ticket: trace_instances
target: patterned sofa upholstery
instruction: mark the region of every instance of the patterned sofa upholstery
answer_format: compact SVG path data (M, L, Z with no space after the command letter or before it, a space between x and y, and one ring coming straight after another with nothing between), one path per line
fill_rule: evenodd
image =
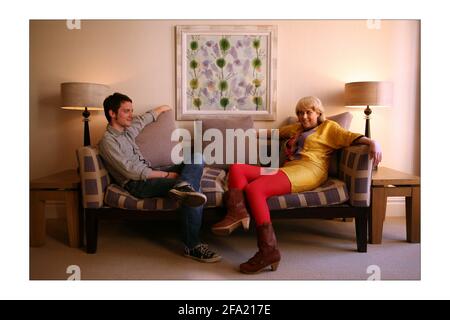
M339 179L331 177L321 186L311 191L268 198L268 204L275 218L280 211L286 213L283 217L296 217L300 207L304 212L303 217L307 218L330 217L354 217L357 231L358 251L365 252L367 244L367 221L370 202L371 163L368 156L368 146L351 146L342 151L339 169ZM103 212L109 208L117 208L123 210L123 215L129 212L142 211L164 212L177 210L177 203L165 198L138 199L132 196L122 188L117 185L110 183L110 178L95 147L83 147L77 150L77 154L80 170L83 206L86 212L87 250L90 254L96 252L97 234L97 212ZM227 187L225 170L205 167L201 183L202 191L207 197L206 208L217 208L222 207L222 197ZM325 211L309 212L303 210L317 208ZM359 212L354 210L363 209Z
M82 147L77 150L77 157L80 170L83 205L84 208L95 208L108 207L132 210L157 211L172 211L178 208L177 203L167 198L156 198L139 199L131 195L121 187L115 184L111 183L111 179L103 164L97 148L92 146ZM222 206L222 197L226 187L226 172L223 170L206 167L205 166L201 182L201 188L207 199L206 208L212 208Z
M122 188L113 184L106 189L105 202L108 206L125 209L152 211L171 211L176 209L179 207L176 202L168 198L153 198L139 199L134 197ZM206 167L204 170L201 182L201 186L202 192L206 195L207 199L206 208L212 208L222 206L222 196L224 192L225 175L226 175L225 171L208 168Z
M337 153L337 172L330 172L330 177L323 185L311 191L272 197L268 199L268 204L274 218L279 217L324 218L355 218L358 251L365 252L367 245L367 235L368 213L370 202L370 188L372 169L372 162L369 158L367 145L348 146ZM92 146L77 149L77 155L80 171L83 207L85 211L87 251L91 253L96 252L97 234L97 222L100 217L105 218L117 216L137 215L141 217L151 215L155 213L174 212L178 207L177 203L167 198L158 198L138 199L116 184L111 183L111 179L103 164L97 148ZM209 167L205 167L201 182L202 191L207 197L206 209L219 209L223 207L222 199L227 187L227 173L222 169Z
M324 184L313 190L300 193L295 193L269 198L268 202L270 210L289 209L312 207L322 207L340 204L347 202L355 207L370 207L370 189L372 169L372 162L369 158L369 151L367 146L360 145L344 148L341 152L338 174L339 179L331 176Z
M309 207L320 207L341 204L349 201L353 206L362 207L369 206L370 199L368 191L370 187L370 170L368 153L365 146L353 146L343 150L343 154L340 164L339 179L331 177L322 185L314 190L300 193L295 193L268 198L268 205L271 210L290 209ZM77 149L77 156L79 160L81 176L84 208L98 208L106 206L123 209L151 211L171 211L178 208L177 203L167 198L155 198L139 199L131 195L118 185L110 183L111 179L105 169L96 147L89 146ZM201 182L202 191L207 197L206 208L222 207L222 197L227 187L225 170L205 167Z

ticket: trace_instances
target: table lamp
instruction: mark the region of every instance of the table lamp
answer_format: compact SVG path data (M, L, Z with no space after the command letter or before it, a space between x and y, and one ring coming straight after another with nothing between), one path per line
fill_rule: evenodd
M61 89L62 103L61 108L69 110L77 110L82 111L84 126L84 146L89 146L90 144L89 121L90 111L98 111L103 110L103 100L109 95L110 91L108 86L101 84L77 82L67 82L61 84Z
M364 82L353 82L345 84L345 106L353 108L365 108L364 112L366 121L365 128L365 136L370 138L370 115L372 111L370 107L387 106L392 106L392 99L393 85L391 82L381 81L366 81Z

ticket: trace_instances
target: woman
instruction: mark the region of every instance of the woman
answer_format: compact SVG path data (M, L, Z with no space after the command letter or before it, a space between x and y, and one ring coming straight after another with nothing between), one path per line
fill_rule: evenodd
M225 203L227 207L227 214L224 219L212 227L212 231L217 234L228 234L241 225L248 230L250 218L245 205L244 192L252 215L256 222L258 251L251 259L240 265L240 271L244 273L257 273L269 266L275 271L281 259L271 221L269 208L266 201L268 197L292 193L296 193L311 190L323 184L327 179L329 164L331 155L334 150L354 144L365 144L370 146L370 156L376 166L381 160L381 149L378 143L362 135L350 132L342 128L335 121L325 120L324 109L320 100L315 97L304 97L298 101L296 108L298 123L280 128L279 136L283 139L289 139L286 145L287 162L274 175L261 175L261 167L242 164L235 164L230 167L228 184L229 188L225 198Z

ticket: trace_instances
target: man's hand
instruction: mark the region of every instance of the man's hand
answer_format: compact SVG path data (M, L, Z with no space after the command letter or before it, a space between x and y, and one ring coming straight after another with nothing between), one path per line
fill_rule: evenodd
M179 176L178 173L174 172L169 172L169 176L166 178L171 179L178 179Z
M171 107L170 107L166 105L161 105L163 106L160 106L152 110L154 112L159 116L161 113L171 110Z
M152 170L147 178L148 179L163 178L172 179L176 179L180 176L175 172L168 172L164 171Z

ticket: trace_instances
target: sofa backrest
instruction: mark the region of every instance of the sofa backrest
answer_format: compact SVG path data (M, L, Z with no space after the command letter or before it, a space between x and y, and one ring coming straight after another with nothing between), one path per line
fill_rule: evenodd
M149 161L154 168L165 168L174 164L171 158L171 153L178 141L171 141L171 135L176 128L174 111L170 110L161 114L156 121L147 125L136 138L136 143L145 159ZM226 155L226 147L229 143L226 137L226 129L241 129L245 130L253 128L253 119L249 116L232 116L232 117L216 119L206 119L202 120L202 137L207 129L215 129L220 131L224 139L223 148L223 163L216 163L208 164L209 167L227 170L229 165L225 165ZM246 139L245 148L245 163L249 163L249 146L248 139ZM234 138L234 159L237 160L237 138ZM202 141L202 152L210 144L214 141ZM192 135L191 146L191 151L194 152L194 138ZM210 159L205 156L205 161L210 162Z
M252 118L249 116L232 117L219 119L206 119L202 121L202 135L203 137L206 130L213 129L220 131L222 135L223 139L222 151L223 159L217 159L222 163L210 162L214 160L215 154L211 154L211 159L209 156L210 152L205 153L205 149L215 141L203 141L202 146L202 152L204 152L204 159L208 166L218 169L228 170L229 164L226 164L227 154L227 145L234 144L234 152L233 156L234 162L237 162L238 142L237 136L229 141L227 140L226 129L241 129L245 132L249 129L254 129L254 124ZM245 141L245 150L238 150L244 153L245 159L242 163L250 164L250 151L251 151L249 139L246 136ZM258 162L258 157L256 154L256 161L255 166Z
M103 201L106 189L111 181L109 175L104 166L100 157L98 149L93 146L80 147L76 152L79 166L82 194L83 208L98 208L103 207Z

